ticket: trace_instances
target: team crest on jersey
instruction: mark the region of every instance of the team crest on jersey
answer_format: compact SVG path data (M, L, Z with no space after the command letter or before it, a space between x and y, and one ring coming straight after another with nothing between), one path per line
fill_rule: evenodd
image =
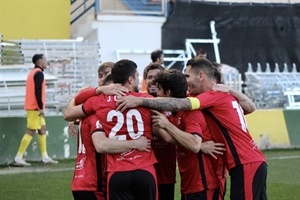
M96 128L102 129L102 125L98 119L96 123Z
M76 163L76 168L75 166L76 170L80 170L84 168L84 164L85 164L86 157L85 157L81 159Z

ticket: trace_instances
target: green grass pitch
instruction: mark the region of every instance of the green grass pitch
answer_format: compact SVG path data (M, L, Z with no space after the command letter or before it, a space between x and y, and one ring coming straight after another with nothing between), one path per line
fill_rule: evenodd
M71 192L71 183L73 172L74 160L60 160L59 164L54 166L44 165L39 163L35 163L30 167L23 168L19 167L0 167L0 200L16 200L20 199L25 200L34 200L36 199L51 200L55 199L60 200L73 200ZM300 149L290 149L284 150L266 150L264 153L268 160L268 168L267 191L269 200L300 200ZM176 187L175 200L180 200L180 178L178 174ZM227 194L225 199L229 200L229 182L228 180L227 189Z

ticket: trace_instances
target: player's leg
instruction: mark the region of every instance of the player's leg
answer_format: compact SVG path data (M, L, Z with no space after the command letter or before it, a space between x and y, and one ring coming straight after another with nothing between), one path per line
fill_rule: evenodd
M37 116L38 111L30 110L28 110L27 113L27 132L26 132L21 140L18 150L18 151L14 160L16 165L25 166L30 166L31 164L26 162L23 158L23 156L27 149L36 131L39 127L38 114Z
M159 184L158 187L159 200L174 200L174 196L175 184Z
M135 200L133 192L135 189L133 184L132 173L133 172L129 171L127 172L122 172L108 173L108 199L113 200L125 200L123 199L130 200Z
M158 196L157 195L157 187L155 175L154 175L150 172L146 170L136 170L131 173L133 173L134 191L134 195L135 199L139 199L156 200Z
M54 160L53 160L48 156L47 149L47 139L46 130L47 132L45 118L43 116L39 116L38 121L39 121L38 136L38 142L42 158L42 160L41 161L46 164L56 164L59 162Z
M256 162L252 163L248 163L243 165L238 166L231 170L230 174L231 176L231 192L230 194L231 200L238 200L247 199L262 200L266 199L266 181L267 171L266 164L263 162Z
M184 194L181 195L181 200L208 200L207 197L205 189L204 191L194 193Z
M74 200L100 200L98 199L97 198L96 193L93 191L72 191L73 196Z
M230 199L233 200L243 200L245 199L245 195L244 174L244 169L243 165L238 165L230 170L229 175L230 173L230 184L231 182L230 191Z
M253 185L253 199L256 200L267 200L266 188L267 170L267 165L264 161L263 163L261 163L256 171L255 176L254 174Z

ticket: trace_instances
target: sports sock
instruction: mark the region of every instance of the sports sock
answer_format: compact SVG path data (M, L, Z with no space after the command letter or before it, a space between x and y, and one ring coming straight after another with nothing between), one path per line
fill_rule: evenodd
M46 136L45 134L43 135L38 134L38 142L42 158L44 158L48 157L46 143Z
M25 133L22 139L17 153L16 158L22 158L31 141L33 137L30 135L26 133Z

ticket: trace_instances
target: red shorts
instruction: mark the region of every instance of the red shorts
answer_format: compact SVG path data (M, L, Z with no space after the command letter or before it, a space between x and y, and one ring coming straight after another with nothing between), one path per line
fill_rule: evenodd
M249 200L263 200L267 199L266 190L267 167L267 164L264 162L255 162L253 163L249 163L237 166L230 170L231 182L231 187L230 192L231 200L242 200L240 199Z

